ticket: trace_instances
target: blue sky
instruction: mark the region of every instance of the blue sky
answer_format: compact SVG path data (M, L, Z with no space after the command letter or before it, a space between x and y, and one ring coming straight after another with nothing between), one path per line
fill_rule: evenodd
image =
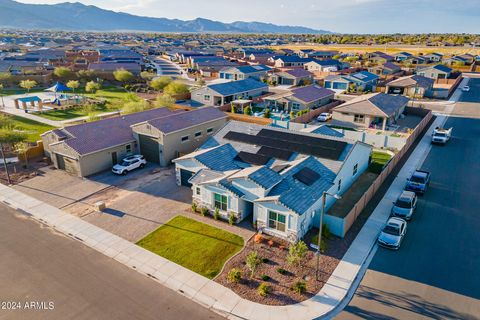
M199 17L226 22L239 21L258 21L286 25L298 25L344 33L426 33L430 32L441 33L480 33L480 0L464 0L460 1L450 0L189 0L183 1L161 0L80 0L84 4L95 5L102 8L145 16L175 18L186 20ZM56 3L65 1L51 0L19 0L25 3Z

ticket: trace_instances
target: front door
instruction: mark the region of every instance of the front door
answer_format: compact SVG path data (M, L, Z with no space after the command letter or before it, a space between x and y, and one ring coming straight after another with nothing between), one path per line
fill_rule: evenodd
M112 155L112 165L114 165L118 164L117 152L112 152L111 157Z

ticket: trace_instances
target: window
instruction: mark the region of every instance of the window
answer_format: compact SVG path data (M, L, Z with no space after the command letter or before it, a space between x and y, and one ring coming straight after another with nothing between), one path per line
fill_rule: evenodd
M189 140L189 136L188 135L186 136L181 137L181 141L184 142L188 141Z
M207 130L207 134L211 134L213 132L213 128L208 128Z
M127 145L126 146L126 152L129 153L131 152L131 145L129 144Z
M364 123L365 121L365 116L363 115L355 114L354 117L354 122L359 123Z
M201 190L200 187L196 187L196 195L200 195L201 194Z
M358 170L358 164L355 164L353 168L353 176L355 176L357 174Z
M286 216L272 211L269 211L269 219L268 224L269 228L275 229L284 232L286 231Z
M300 108L300 104L296 102L294 102L292 103L292 107L294 110L298 110Z
M217 208L223 211L226 211L227 209L227 196L215 193L214 196L214 204L215 208Z
M210 95L204 95L204 100L209 101L210 101L211 97Z
M337 191L340 191L341 190L341 186L342 180L340 179L339 178Z
M193 135L196 137L200 137L202 134L202 132L200 131L198 132L197 132Z

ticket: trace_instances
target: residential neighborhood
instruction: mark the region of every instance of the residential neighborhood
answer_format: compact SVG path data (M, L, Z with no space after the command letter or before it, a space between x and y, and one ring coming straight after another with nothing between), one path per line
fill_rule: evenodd
M195 4L137 2L116 8L105 2L33 4L7 0L0 11L0 246L4 259L0 259L0 319L335 319L477 319L480 314L480 275L478 200L480 143L477 139L480 115L480 31L471 16L445 11L448 23L428 23L426 29L410 21L404 2L398 4L401 21L395 16L386 20L372 3L339 4L331 3L267 5L263 3ZM431 20L438 17L429 9L442 4L406 2ZM334 23L320 8L335 18Z

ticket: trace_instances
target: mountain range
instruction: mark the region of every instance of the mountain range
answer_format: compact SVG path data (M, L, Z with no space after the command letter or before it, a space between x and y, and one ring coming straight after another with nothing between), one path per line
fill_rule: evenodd
M85 5L78 2L72 3L68 2L50 5L46 4L27 4L9 0L0 0L0 28L43 29L78 31L133 31L156 32L201 32L224 33L267 33L300 34L324 34L332 32L297 26L280 26L269 23L255 22L240 22L226 23L200 18L193 20L185 20L137 16L126 13L107 10L91 5Z

